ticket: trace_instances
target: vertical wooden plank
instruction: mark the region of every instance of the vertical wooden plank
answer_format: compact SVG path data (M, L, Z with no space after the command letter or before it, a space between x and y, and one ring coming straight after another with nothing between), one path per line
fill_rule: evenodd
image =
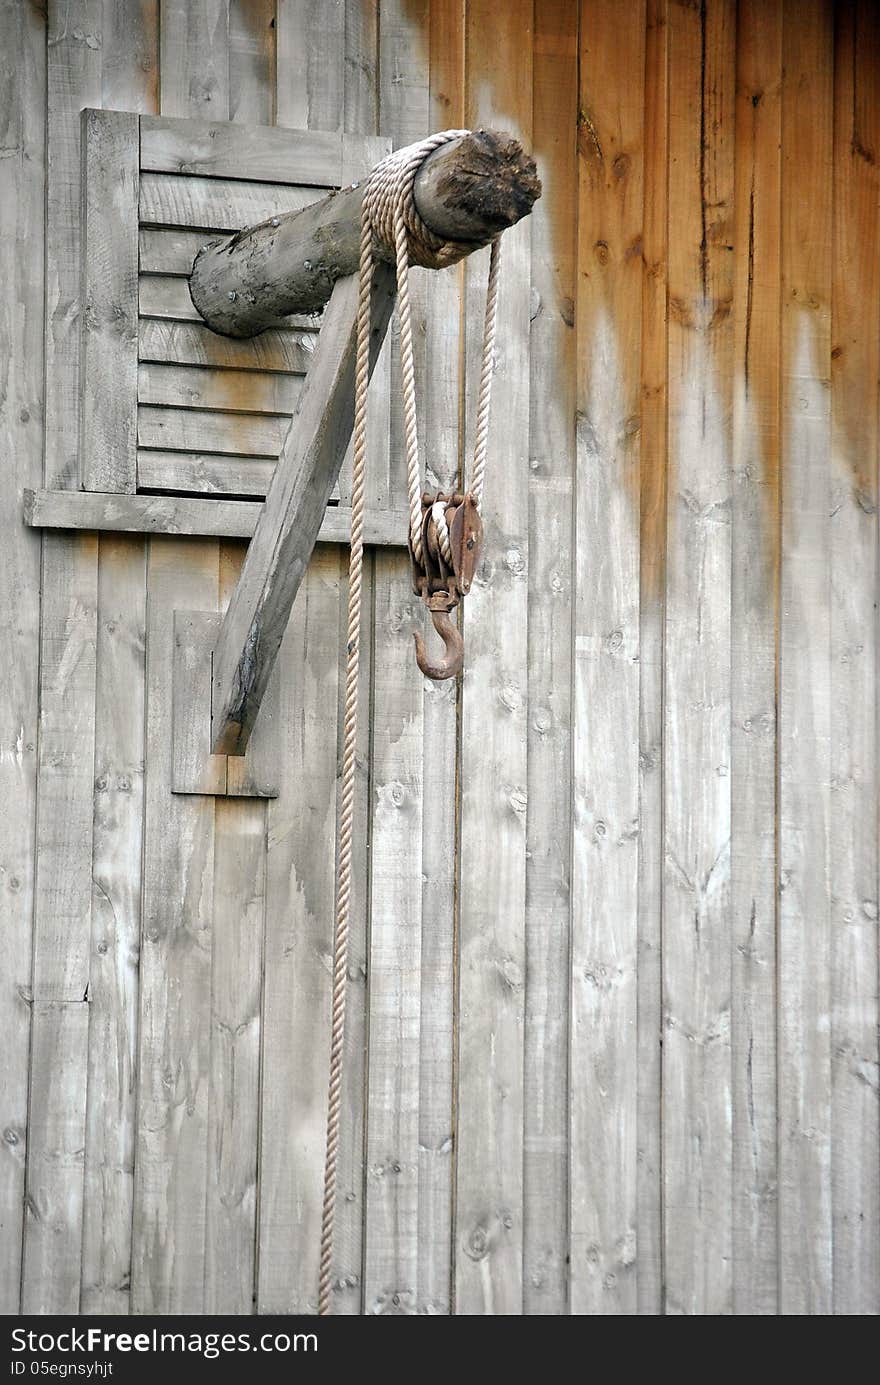
M339 1185L346 1190L337 1203L335 1233L336 1248L334 1313L354 1316L364 1311L363 1275L366 1191L366 1131L368 1020L369 815L371 797L373 615L366 618L361 638L361 707L354 802L355 839L353 847L352 903L349 930L349 984L347 997ZM346 0L345 129L374 135L378 127L378 7ZM374 504L381 493L387 493L389 418L390 342L387 337L371 382L368 415L367 501ZM347 626L347 590L348 548L339 549L338 626L337 644L339 708L337 716L337 765L341 767ZM374 563L369 559L363 575L363 610L373 612ZM388 149L388 138L375 137L370 166ZM359 176L363 168L351 168L347 154L344 177ZM328 928L332 931L332 912L328 913ZM333 737L329 725L324 734Z
M829 835L830 728L829 590L830 414L829 400L832 221L832 7L822 0L796 5L785 0L783 33L781 502L782 506L781 623L779 642L779 856L778 1023L780 1311L786 1315L831 1313L832 1301L830 1142L831 1126ZM809 195L804 195L803 169L811 169Z
M90 961L89 1079L85 1148L85 1192L81 1313L127 1313L129 1304L134 1168L144 764L145 551L143 543L126 537L103 536L100 545L92 879L92 931Z
M160 0L139 0L135 6L128 0L102 0L102 73L103 107L107 109L155 113L159 104L159 18Z
M139 132L137 114L91 110L83 113L83 170L85 209L83 275L83 330L81 348L81 388L82 400L80 446L82 486L85 490L135 492L137 483L138 251Z
M326 0L318 7L309 0L277 0L277 65L276 120L279 125L318 130L339 130L343 128L343 96L345 81L345 44L346 0Z
M266 804L258 800L217 798L214 805L215 863L211 990L211 1073L209 1106L205 1268L205 1312L250 1314L255 1308L261 1032L267 825ZM230 115L233 120L269 123L274 108L274 0L240 0L230 6ZM220 605L227 606L239 578L246 551L245 544L230 542L219 545Z
M160 0L160 86L160 113L203 120L223 120L229 118L229 0Z
M89 1005L85 999L75 1002L35 1002L33 1007L31 1070L40 1085L32 1089L27 1170L28 1182L26 1206L28 1232L25 1239L22 1285L22 1313L77 1315L80 1298L79 1262L71 1247L72 1233L82 1225L83 1207L83 1099L84 1057L88 1046Z
M218 586L215 543L161 537L150 540L148 565L147 710L138 1121L136 1154L131 1306L135 1313L204 1312L204 1278L211 1003L211 933L214 857L214 799L171 794L171 739L167 733L171 702L174 609L177 605L206 610L217 608Z
M335 899L333 857L327 847L335 839L339 672L345 637L344 577L348 553L342 549L316 552L299 596L281 652L283 697L281 724L288 739L280 797L268 805L268 854L258 1273L258 1311L312 1311L316 1308L329 1045L330 959ZM342 1117L334 1254L334 1314L360 1314L362 1301L363 1168L366 1025L365 1010L367 881L366 818L370 720L363 712L356 817ZM343 46L329 42L313 9L283 3L278 11L277 120L285 124L337 129L341 115L333 108L343 84ZM347 130L371 131L375 117L375 27L345 15L345 30L355 66L346 70ZM362 708L369 707L370 632L362 640ZM370 610L370 570L365 571L364 610ZM345 177L356 177L363 170L346 166ZM304 799L313 807L304 819L300 808ZM308 69L315 63L311 89L306 86ZM322 72L329 74L322 94Z
M211 992L214 897L214 799L171 794L171 747L166 725L170 714L174 608L216 610L219 593L218 544L152 539L148 556L147 705L144 844L143 945L141 969L140 1090L132 1265L132 1310L136 1312L206 1312L206 1253L207 1204L210 1104L212 1004ZM229 99L228 0L160 0L160 114L226 119Z
M663 648L666 533L667 435L667 310L668 0L647 0L645 50L644 182L640 472L641 476L640 537L640 744L638 952L638 1094L637 1253L638 1313L657 1316L663 1312L662 1254L661 1089L662 970L661 966L663 845L662 806Z
M669 12L669 455L664 699L663 1086L666 1312L710 1316L731 1311L730 792L730 473L731 445L733 132L730 118L734 100L734 8L729 0L705 0L698 6L672 5Z
M280 761L285 767L278 798L269 804L265 978L264 982L258 1288L257 1312L312 1312L316 1310L329 1041L329 962L334 899L334 855L327 847L334 839L336 820L335 787L337 752L335 735L328 734L327 708L336 709L338 687L340 570L338 550L317 549L293 610L281 650ZM343 1205L351 1190L342 1176L339 1202ZM341 1246L336 1263L346 1254Z
M398 555L379 550L374 561L374 639L378 657L374 660L371 704L373 724L371 770L370 941L368 969L369 1025L364 1310L367 1314L415 1314L418 1258L420 977L422 876L420 858L422 819L422 679L412 675L413 654L408 611L412 603Z
M211 1092L208 1116L208 1186L206 1219L205 1312L251 1314L254 1306L255 1272L255 1221L257 1172L261 997L265 890L265 808L262 802L216 799L215 808L214 930L211 987Z
M422 841L422 913L419 1084L418 1312L428 1314L448 1314L451 1308L454 997L456 826L458 723L456 683L424 680L422 785L424 803ZM425 413L424 454L429 484L454 490L459 476L462 436L461 326L463 266L426 275L426 357L432 363L424 378ZM430 7L428 123L431 129L460 128L464 119L464 42L463 7L455 0L433 0Z
M143 540L105 535L99 542L93 807L92 924L89 990L90 1009L88 1094L86 1120L81 1313L127 1313L129 1308L134 1181L137 1051L144 795L146 546ZM102 96L104 106L139 112L155 112L158 101L158 0L146 0L135 8L121 0L102 0Z
M776 915L776 648L779 610L779 484L780 218L782 9L756 0L741 0L738 12L737 47L735 230L736 264L734 326L731 641L731 815L733 1194L733 1311L739 1315L775 1314L777 1308Z
M638 636L639 570L639 428L645 11L642 4L621 7L602 0L586 0L581 9L579 145L579 359L574 621L575 627L571 1003L571 1311L582 1315L636 1312L637 992L639 729Z
M97 544L93 536L44 536L41 592L40 718L36 840L39 844L35 885L33 994L35 1006L58 1006L55 1017L43 1016L45 1035L33 1042L31 1055L27 1209L25 1227L22 1311L75 1311L80 1300L83 1158L52 1159L52 1142L62 1129L64 1149L84 1149L88 1057L86 1017L67 1008L85 1001L89 976L92 804L94 753L94 661L97 594ZM49 4L47 39L46 337L45 484L52 488L78 487L79 357L82 225L81 208L80 109L101 102L101 8L97 0L78 0L71 4ZM57 1127L41 1110L58 1077L46 1067L54 1060L56 1044L64 1049L63 1072L66 1084L57 1113Z
M524 939L527 784L527 682L529 329L530 227L522 222L504 235L492 421L483 511L487 540L482 570L469 596L464 618L466 658L462 697L459 1028L456 1184L455 1309L461 1315L519 1315L522 1311ZM499 124L531 144L532 96L532 4L517 0L502 9L479 0L467 7L467 126ZM486 251L467 259L467 379L475 394L487 269Z
M534 60L534 142L544 190L531 218L532 312L530 344L528 742L528 814L526 874L526 938L523 1276L525 1313L546 1315L568 1311L568 1034L571 884L570 863L572 629L572 507L575 460L576 356L575 321L577 208L578 13L566 0L544 0L535 9Z
M35 836L39 634L40 538L22 524L20 509L22 489L39 483L42 472L42 448L45 149L45 19L32 8L6 4L0 12L0 47L11 57L0 93L0 118L7 154L0 164L0 270L6 289L0 311L0 357L4 362L4 389L0 398L0 449L4 458L7 499L0 526L0 802L15 808L0 815L0 1032L4 1036L0 1069L0 1315L9 1316L19 1312L26 1153Z
M423 683L412 655L410 615L413 607L407 564L401 554L378 552L374 561L373 634L376 649L371 696L372 736L370 805L370 866L368 991L368 1056L364 1254L364 1312L412 1315L417 1311L419 1150L421 958ZM427 11L390 0L379 9L379 126L399 148L428 132ZM395 349L390 355L390 450L383 433L371 472L372 504L388 503L393 495L401 493L402 421L399 415L399 360ZM415 323L424 323L425 286L413 284ZM425 333L415 326L415 337L423 343Z
M867 0L855 0L836 6L834 77L834 213L832 262L830 619L831 631L831 802L829 856L831 923L831 1172L834 1314L857 1315L880 1313L880 1126L877 1119L878 1023L877 972L877 627L876 623L877 535L878 380L880 371L880 14Z
M344 0L344 55L345 61L343 130L347 132L378 133L378 3L374 0L363 4L361 0Z
M266 805L258 800L215 800L215 839L211 981L211 1076L208 1118L208 1175L206 1213L205 1312L248 1314L254 1309L256 1201L265 883ZM244 561L245 545L228 543L220 546L220 605L227 605Z
M276 33L276 0L233 0L229 12L229 115L231 120L258 125L274 124Z

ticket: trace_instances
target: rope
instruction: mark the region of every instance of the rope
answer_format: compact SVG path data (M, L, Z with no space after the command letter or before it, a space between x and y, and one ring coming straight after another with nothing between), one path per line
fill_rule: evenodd
M358 698L366 447L366 410L369 375L370 303L374 258L393 246L396 260L411 542L417 561L422 559L422 494L417 431L409 275L410 263L438 269L454 263L474 249L474 242L442 241L429 230L415 208L413 189L416 172L427 156L441 145L470 132L450 129L390 155L375 167L365 184L361 228L356 344L354 434L347 645L336 906L333 949L330 1066L320 1252L318 1313L329 1316L341 1106L341 1090L347 981ZM496 323L499 237L492 240L475 444L473 494L479 506L484 478ZM438 500L431 509L444 558L452 566L452 556L444 502Z

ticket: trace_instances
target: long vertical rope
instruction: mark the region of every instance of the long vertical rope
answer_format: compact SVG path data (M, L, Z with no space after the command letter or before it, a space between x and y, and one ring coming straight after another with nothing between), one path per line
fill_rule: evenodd
M342 1080L351 884L361 606L366 444L366 411L369 374L370 301L373 269L370 222L366 208L362 217L357 325L351 539L349 574L347 652L337 890L333 962L330 1069L319 1278L319 1315L330 1314L332 1252L335 1211Z

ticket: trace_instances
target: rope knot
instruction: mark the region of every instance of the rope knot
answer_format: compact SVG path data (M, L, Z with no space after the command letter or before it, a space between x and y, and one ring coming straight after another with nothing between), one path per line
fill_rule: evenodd
M470 134L467 130L451 129L439 133L389 154L372 169L365 184L363 209L372 229L374 257L391 259L400 252L402 235L404 235L408 261L423 268L440 269L457 262L473 250L476 243L489 244L488 240L481 242L446 241L435 235L422 220L415 203L414 185L417 172L428 156L443 145Z

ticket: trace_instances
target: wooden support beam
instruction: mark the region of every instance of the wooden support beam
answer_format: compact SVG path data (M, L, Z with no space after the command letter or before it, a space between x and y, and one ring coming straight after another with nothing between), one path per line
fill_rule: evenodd
M24 522L31 528L188 536L225 539L249 539L254 535L263 507L263 502L218 499L198 496L151 495L24 489ZM409 520L406 509L366 509L364 524L364 544L406 548ZM346 544L350 542L351 511L347 505L330 505L324 513L316 542Z
M291 608L315 544L331 491L334 487L353 427L358 280L352 276L339 280L333 290L303 390L296 419L280 457L238 583L223 621L215 650L212 704L212 743L215 754L244 754L289 618ZM372 371L388 326L395 295L395 272L391 265L379 264L373 275L370 364Z
M189 283L194 305L213 331L231 337L250 337L276 324L280 316L318 311L327 302L337 279L355 274L358 264L363 183L347 187L300 211L276 217L224 239L211 242L196 257ZM432 152L415 175L414 196L417 210L430 230L443 239L477 246L526 216L542 191L534 162L511 135L479 129Z

